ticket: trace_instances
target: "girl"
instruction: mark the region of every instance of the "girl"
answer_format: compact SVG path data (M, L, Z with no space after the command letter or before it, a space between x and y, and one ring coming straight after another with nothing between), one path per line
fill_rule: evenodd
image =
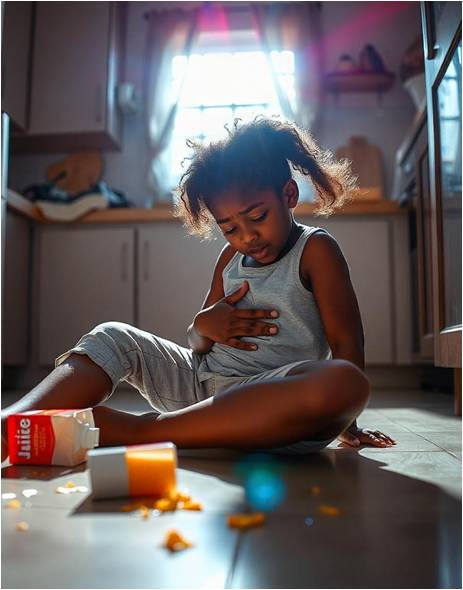
M298 202L298 187L292 176L290 165L312 181L318 195L319 213L329 213L343 204L355 184L346 161L334 162L330 153L321 151L310 136L294 124L259 117L251 123L233 128L228 138L205 147L189 143L195 150L191 163L181 179L176 213L191 232L207 237L215 222L228 242L218 257L210 288L202 308L187 330L190 349L125 324L114 322L103 323L81 338L76 346L56 359L55 369L25 397L4 411L3 420L11 413L33 409L94 407L95 424L100 428L100 445L116 445L171 441L181 448L228 447L247 449L270 449L275 452L303 453L321 450L336 438L355 447L362 443L388 447L395 442L383 433L359 428L355 421L369 399L369 384L364 372L363 330L356 298L350 279L347 264L334 238L322 229L296 223L292 213ZM122 379L135 386L156 411L136 416L98 405L109 397Z

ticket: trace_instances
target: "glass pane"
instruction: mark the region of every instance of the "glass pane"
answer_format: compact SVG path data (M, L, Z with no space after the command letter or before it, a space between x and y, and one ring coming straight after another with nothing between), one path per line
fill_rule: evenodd
M235 77L232 73L234 64L233 54L229 53L219 53L204 56L205 62L205 72L207 72L207 78L205 78L203 104L206 105L222 105L230 103L232 100L235 81Z
M228 137L228 135L224 125L233 122L233 113L231 107L226 108L208 108L204 109L202 117L203 128L202 129L204 136L211 140Z
M243 123L249 122L255 119L256 116L261 115L267 116L268 112L268 108L265 106L252 106L248 107L237 107L235 110L235 117L241 119Z
M201 132L201 118L199 109L190 108L192 109L179 109L175 121L173 132L174 137L180 137L184 138L192 136L198 136Z
M461 324L462 316L461 301L462 259L461 240L462 222L461 161L462 155L461 151L462 131L461 108L461 41L453 55L452 59L438 88L438 108L440 151L442 226L443 241L444 281L445 327L455 326Z
M236 104L247 104L267 102L274 92L270 71L267 61L263 52L259 51L241 52L234 54L234 69L231 78L233 80L232 93L228 99Z
M202 55L193 54L188 60L187 72L182 92L180 96L179 103L180 106L197 106L201 105L204 92L201 85L203 65Z

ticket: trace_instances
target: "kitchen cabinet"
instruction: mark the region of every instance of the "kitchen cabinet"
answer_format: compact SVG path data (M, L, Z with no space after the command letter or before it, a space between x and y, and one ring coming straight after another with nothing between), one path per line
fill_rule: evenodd
M30 256L30 222L25 218L7 209L5 228L5 252L2 294L2 364L13 366L21 366L26 364L29 346L29 299L30 287L29 282L30 270L29 266Z
M462 248L461 241L462 219L462 198L461 153L462 131L461 102L462 67L461 62L461 2L421 2L422 16L426 82L431 228L433 292L434 362L437 366L452 367L456 369L455 374L456 411L461 414L461 378L462 296L461 288L462 274Z
M100 323L108 321L117 321L134 324L134 234L130 228L62 228L44 225L37 228L37 253L36 266L38 270L37 293L38 318L37 327L39 365L44 366L52 365L55 358L75 344L81 336Z
M37 284L38 302L37 319L39 364L43 366L50 366L56 357L77 342L80 337L98 324L107 321L118 321L131 324L187 347L186 329L202 305L212 277L212 271L224 242L218 240L209 244L201 243L199 239L186 236L181 225L168 222L141 226L77 228L61 229L55 226L39 226L37 230L38 252L37 257L38 277Z
M309 219L301 219L302 224L322 226L337 239L349 266L352 282L357 296L365 334L365 358L367 366L384 365L410 365L411 355L410 274L408 261L404 256L407 246L408 233L405 215L379 219L354 218L334 219L315 218Z
M188 236L180 224L168 222L139 228L138 233L139 256L138 289L138 327L173 341L184 346L188 346L186 332L187 328L202 306L211 282L216 261L225 241L221 238L211 242L202 242L196 237Z
M2 111L8 113L12 127L23 132L27 126L27 102L30 46L32 18L32 2L10 2L3 2L4 10L2 29Z
M88 148L101 149L116 149L120 147L121 123L116 103L116 92L121 65L123 41L124 2L36 2L34 6L35 14L32 52L29 123L26 136L15 136L13 144L16 151L26 151L55 152Z

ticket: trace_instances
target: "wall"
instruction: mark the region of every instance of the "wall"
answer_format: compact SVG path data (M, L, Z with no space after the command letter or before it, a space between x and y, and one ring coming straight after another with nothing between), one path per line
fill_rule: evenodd
M421 34L420 7L419 2L323 2L323 11L326 69L331 72L335 67L339 56L344 53L349 53L355 60L366 43L373 44L382 56L387 70L396 73L396 79L392 89L384 94L380 103L376 94L364 94L356 93L339 95L337 100L333 95L326 96L321 115L319 134L320 141L323 146L333 150L347 143L350 135L365 135L370 142L380 147L383 153L386 176L385 196L390 198L395 164L395 153L416 111L411 98L398 79L399 64L404 51Z
M328 71L333 69L340 54L347 52L356 57L366 42L374 44L384 59L387 69L397 73L402 53L420 33L419 2L331 2L323 2L323 16L326 44L326 64ZM386 173L386 196L390 195L393 173L395 152L415 112L412 101L397 79L392 91L385 94L380 106L375 94L361 94L341 95L336 102L333 96L327 96L322 106L317 135L320 144L325 148L334 149L346 143L350 135L364 135L383 150ZM129 199L140 207L148 205L151 199L145 183L146 158L145 141L145 127L143 117L139 115L124 120L123 151L104 154L105 166L104 178L109 185L126 193ZM130 1L128 12L126 50L125 79L141 88L146 25L143 15L155 3ZM44 181L46 166L62 157L62 154L48 155L14 156L11 160L10 185L18 191L29 184Z

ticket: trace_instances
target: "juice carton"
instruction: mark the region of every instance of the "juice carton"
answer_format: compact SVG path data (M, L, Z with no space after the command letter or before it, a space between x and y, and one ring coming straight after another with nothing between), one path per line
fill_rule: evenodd
M95 425L91 408L85 409L39 410L28 411L8 416L8 430L9 456L11 464L51 465L73 466L86 461L88 449L96 447L99 441L99 429Z

